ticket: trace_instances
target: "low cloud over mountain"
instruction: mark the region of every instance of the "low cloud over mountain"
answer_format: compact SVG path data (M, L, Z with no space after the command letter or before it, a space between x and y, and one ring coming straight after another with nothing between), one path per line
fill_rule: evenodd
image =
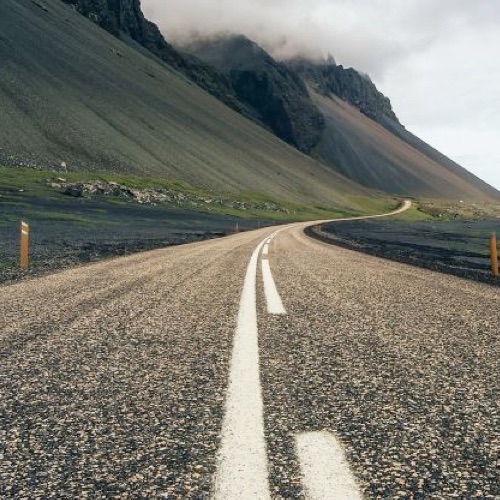
M354 66L374 76L381 76L386 68L394 64L395 59L406 58L409 52L418 52L461 29L478 26L493 27L500 16L500 4L495 0L484 0L474 3L467 0L446 0L439 2L432 0L408 0L402 9L400 0L319 0L312 2L305 0L237 0L172 0L167 3L162 0L142 0L143 9L148 17L158 23L169 40L183 43L197 36L213 35L223 32L245 35L257 41L278 58L305 55L312 57L325 56L332 51L340 63Z

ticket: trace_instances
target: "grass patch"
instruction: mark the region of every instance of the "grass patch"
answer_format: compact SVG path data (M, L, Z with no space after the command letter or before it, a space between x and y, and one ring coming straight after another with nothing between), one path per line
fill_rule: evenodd
M408 210L396 216L398 220L403 220L409 222L418 222L425 221L434 220L433 216L428 213L423 212L419 202L413 201L412 207Z
M94 223L92 219L77 215L78 214L73 214L54 212L44 212L44 219L50 221L69 222L81 224L88 224L90 225Z
M500 204L484 203L458 202L454 202L439 200L421 200L420 208L422 212L428 214L436 220L445 221L453 221L457 220L472 221L491 220L500 219Z
M349 196L348 199L352 204L359 208L360 213L369 215L370 214L386 213L397 209L401 204L401 199L392 198L387 196L373 197Z
M114 206L129 206L134 202L117 196L87 196L75 199L50 186L47 181L60 178L69 183L88 183L94 181L109 183L113 182L131 189L160 189L184 195L186 201L173 203L161 203L162 208L187 210L215 215L241 218L250 220L265 219L276 222L319 220L384 212L396 207L399 202L390 198L351 197L350 202L360 210L348 209L335 205L331 207L313 206L279 200L257 193L245 191L237 195L225 193L216 193L197 188L180 181L157 178L145 178L131 175L90 172L86 173L57 173L45 170L0 167L0 203L3 207L5 217L9 217L10 208L15 209L16 216L21 212L29 217L84 223L92 223L84 214L93 211L92 200L98 200ZM47 202L61 202L71 208L71 213L49 210L41 214L38 208L35 214L29 207L35 199ZM99 211L99 218L106 218L105 210L100 206Z

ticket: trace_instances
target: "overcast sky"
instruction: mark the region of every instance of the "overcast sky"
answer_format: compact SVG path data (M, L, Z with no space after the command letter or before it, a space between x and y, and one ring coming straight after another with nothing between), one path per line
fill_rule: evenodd
M325 56L331 53L339 64L368 73L379 89L390 98L397 116L408 129L475 174L500 189L500 32L500 0L141 0L146 17L158 24L167 40L181 42L193 36L226 32L245 34L271 51L275 57L282 58L294 55Z

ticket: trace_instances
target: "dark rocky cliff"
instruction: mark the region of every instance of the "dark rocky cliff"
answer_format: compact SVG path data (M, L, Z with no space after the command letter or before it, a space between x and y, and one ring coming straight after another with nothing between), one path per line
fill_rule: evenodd
M215 67L228 77L239 100L254 112L255 116L277 136L305 153L309 153L319 141L324 125L323 118L310 99L305 85L301 79L283 64L275 60L255 43L243 36L230 36L200 41L188 46L186 50L205 62Z
M389 99L380 92L368 77L351 68L346 68L331 61L327 61L323 63L316 63L302 59L295 59L287 62L288 67L307 82L313 85L320 94L327 95L334 95L340 98L359 109L365 115L387 128L388 122L399 124L399 120L393 110Z
M78 11L101 26L108 31L117 36L124 33L140 43L146 41L154 43L162 38L158 28L153 24L147 21L142 13L139 0L63 0L64 2L74 6Z

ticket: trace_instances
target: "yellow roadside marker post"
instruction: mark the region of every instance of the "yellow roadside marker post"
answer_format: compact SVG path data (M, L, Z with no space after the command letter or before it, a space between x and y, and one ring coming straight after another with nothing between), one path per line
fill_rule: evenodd
M26 222L21 222L21 235L20 258L20 265L21 269L27 269L29 266L29 226Z
M495 232L494 231L491 235L490 240L490 247L491 265L492 273L495 278L499 276L498 253L497 241Z

